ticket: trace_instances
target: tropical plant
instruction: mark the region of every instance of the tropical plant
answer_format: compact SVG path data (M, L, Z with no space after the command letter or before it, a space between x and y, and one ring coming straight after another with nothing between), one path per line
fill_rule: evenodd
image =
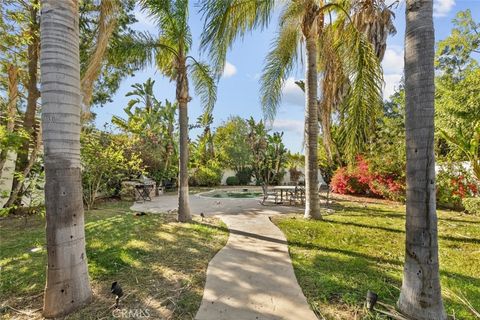
M179 197L178 220L184 222L191 220L191 215L189 203L188 180L189 147L188 142L188 103L191 99L189 92L189 79L192 80L196 94L200 97L206 113L210 113L216 100L216 84L208 65L199 61L189 54L192 43L191 31L188 24L189 10L189 1L185 0L142 0L140 2L142 9L146 12L156 21L160 33L158 39L154 39L150 35L145 33L138 36L132 36L130 40L122 43L121 56L136 59L138 65L142 66L152 62L154 55L157 67L165 75L176 82L176 98L179 109L179 187L178 191Z
M216 147L216 154L224 167L233 169L237 173L248 169L251 163L251 147L245 138L248 134L249 130L247 121L237 116L230 118L216 129L214 137L214 143Z
M406 210L406 228L405 259L402 286L399 299L397 304L400 311L409 317L421 320L434 319L443 320L447 318L442 301L439 270L437 222L435 199L435 168L434 145L434 99L435 95L434 72L434 46L433 1L425 0L406 0L405 67L405 85L406 107L405 125L406 131L406 175L407 187Z
M269 185L279 183L284 174L283 169L285 168L287 159L287 151L282 141L283 133L274 132L271 136L268 132L262 120L257 123L252 117L247 121L249 128L248 141L251 147L252 153L252 160L251 165L252 175L256 178L256 183L261 185L266 190Z
M138 176L143 172L141 157L133 151L128 152L134 148L135 141L131 139L123 139L119 136L115 136L106 132L100 132L96 130L83 130L81 138L81 152L82 174L83 196L84 202L88 210L92 208L96 200L101 196L108 197L119 193L122 180L126 180Z
M454 161L469 161L476 177L480 182L480 97L478 93L480 89L480 67L474 55L480 53L480 23L476 23L473 19L470 10L458 12L453 22L454 26L450 36L438 43L436 66L440 72L436 79L436 117L437 131L440 137L438 145L447 147L440 150L440 154Z
M261 80L261 100L264 112L268 116L273 117L281 101L281 94L284 83L298 61L299 47L303 39L306 49L306 83L305 130L306 156L305 160L306 182L306 196L305 217L321 219L318 195L318 165L317 156L318 134L318 68L317 61L322 61L322 52L319 48L326 34L330 34L329 30L343 34L335 44L341 56L350 57L344 68L344 74L352 80L352 88L347 102L348 110L355 109L348 121L359 123L344 134L348 149L352 154L356 150L357 142L365 140L365 133L368 127L362 124L369 124L367 117L369 112L376 110L381 98L381 74L378 60L372 47L353 23L341 24L334 23L333 19L326 19L325 14L334 10L339 22L350 18L344 7L332 2L326 4L322 1L308 0L297 2L278 2L273 0L258 2L235 0L208 0L203 3L201 11L206 21L201 44L203 49L207 49L218 73L223 69L227 50L238 37L243 37L246 32L257 27L264 28L269 22L275 8L278 4L283 7L280 17L278 37L272 44L272 49L267 57Z
M156 183L156 192L163 181L172 179L177 174L177 149L176 138L178 135L175 129L175 119L177 108L177 104L166 100L164 104L155 97L153 90L155 81L150 78L144 83L132 85L133 90L125 95L132 98L124 109L127 119L116 116L112 116L112 123L138 140L138 142L133 148L139 155L146 170L150 176Z
M23 192L27 189L23 184L30 176L29 168L36 162L39 151L32 148L38 145L37 141L41 140L38 122L39 115L38 102L40 95L38 88L38 68L40 41L39 32L41 4L39 0L29 0L23 1L4 0L0 9L0 65L6 65L11 64L17 67L21 81L18 92L19 103L25 103L25 110L21 123L16 130L22 130L26 136L17 152L15 167L15 173L9 197L6 206L18 205L22 200ZM84 102L83 106L87 115L91 104L101 104L107 102L119 86L122 79L136 70L134 65L124 57L118 60L111 52L118 52L115 47L116 43L121 42L126 35L136 34L128 27L136 21L132 13L135 4L135 0L85 0L79 2L80 53L81 87Z
M42 0L41 41L40 67L42 76L42 121L46 179L45 190L47 266L47 278L44 297L43 315L47 318L62 317L88 302L93 297L89 281L85 243L84 214L82 196L80 152L80 116L81 110L78 11L78 2L74 0L59 1L53 0Z
M458 210L463 209L463 199L471 197L476 197L480 196L480 183L472 174L470 168L466 168L462 163L452 162L447 162L439 165L438 171L436 175L436 188L437 204L440 206Z
M26 106L21 127L26 136L22 141L22 145L18 150L15 166L15 173L9 198L6 203L5 207L20 203L23 186L24 177L28 176L30 169L35 162L38 151L30 146L37 146L40 139L36 116L37 116L37 100L41 96L37 86L40 39L39 34L39 14L40 4L39 0L20 1L22 2L7 0L5 12L2 10L2 23L0 23L1 30L0 35L5 46L1 46L2 50L1 55L4 60L13 62L20 69L20 73L23 73L26 80L23 85L25 93L19 90L19 98L24 98L26 95Z
M295 182L293 183L298 183L299 180L302 174L302 172L298 170L304 163L304 156L299 153L293 153L293 154L289 152L287 156L287 161L286 165L289 171L290 175L290 181Z
M132 60L128 60L126 56L121 56L121 52L117 49L117 45L137 32L130 27L136 20L133 11L135 7L136 0L84 0L79 3L80 17L80 51L81 81L83 116L84 120L89 119L94 115L91 111L92 105L102 105L107 102L111 102L111 98L118 88L122 80L138 69Z

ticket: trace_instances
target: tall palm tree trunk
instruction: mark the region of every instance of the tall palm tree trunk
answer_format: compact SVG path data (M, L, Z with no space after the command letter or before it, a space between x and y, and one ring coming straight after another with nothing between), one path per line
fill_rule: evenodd
M318 188L318 131L318 107L317 86L318 82L317 63L317 40L316 27L310 28L308 26L304 32L306 43L306 82L305 129L306 152L305 153L305 187L306 193L305 212L304 217L308 219L322 219L320 212Z
M41 52L40 65L42 77L41 81L42 103L42 122L46 177L45 192L47 248L47 280L45 289L43 315L48 318L60 317L69 313L88 302L92 296L89 280L85 248L84 217L82 194L80 155L80 117L81 105L79 51L79 31L78 0L42 0L41 33Z
M191 221L191 213L189 203L189 190L188 181L189 177L188 170L189 153L188 136L188 103L190 99L188 91L188 81L185 62L185 59L179 59L180 61L178 70L176 94L179 107L179 129L180 133L179 154L179 184L178 197L179 201L178 214L178 221L183 222Z
M406 243L403 282L398 304L400 311L415 319L422 320L441 320L446 318L442 300L439 273L437 222L435 196L434 122L434 31L432 14L433 6L432 0L407 0L406 11L405 56L406 128L407 164L406 174L407 182L406 221Z

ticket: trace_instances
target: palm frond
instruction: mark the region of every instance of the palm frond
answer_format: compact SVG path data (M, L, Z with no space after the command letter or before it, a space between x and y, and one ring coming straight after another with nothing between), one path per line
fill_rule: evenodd
M155 60L156 53L159 49L158 40L154 38L147 32L141 32L119 38L114 42L115 51L112 52L112 59L120 64L123 61L129 61L132 67L140 69L153 64Z
M188 8L188 0L141 0L140 4L143 10L157 23L161 39L169 39L174 40L175 47L170 44L178 52L180 48L184 52L188 52L192 43L192 37L188 22L189 11Z
M192 63L188 67L189 74L193 82L194 86L194 90L196 94L200 97L204 110L208 114L212 112L217 96L217 87L212 72L210 68L207 64L200 62L193 58L194 57L188 56Z
M282 15L279 31L275 40L273 41L271 50L266 57L266 61L260 81L261 86L260 90L262 110L266 118L271 119L275 116L278 107L282 97L282 89L284 84L298 60L298 55L301 38L300 22L301 16L300 12L295 5L291 5Z
M336 44L343 66L345 75L349 78L350 84L350 88L343 106L343 111L345 118L341 128L340 137L349 162L352 162L357 154L363 152L370 136L373 131L376 120L381 110L383 75L380 64L373 47L364 34L360 33L352 24L346 28L346 32L338 39Z
M237 38L241 38L248 32L257 28L265 28L269 22L274 10L275 0L205 0L202 4L200 10L204 24L203 32L201 36L201 49L208 51L209 56L213 66L215 74L219 77L222 73L226 60L226 52Z

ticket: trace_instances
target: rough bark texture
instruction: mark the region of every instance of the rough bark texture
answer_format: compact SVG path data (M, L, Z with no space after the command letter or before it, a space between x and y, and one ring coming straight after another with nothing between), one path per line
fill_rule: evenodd
M92 293L89 282L85 244L80 157L80 113L81 109L78 14L78 2L74 0L43 0L41 22L41 64L42 118L46 181L45 192L47 248L48 255L47 281L45 290L43 316L50 318L63 316L82 306L91 299Z
M37 105L37 101L40 95L37 86L38 64L39 55L38 50L40 41L39 36L38 11L36 5L38 4L38 0L34 0L29 12L30 16L30 25L28 33L31 39L27 49L28 63L28 77L26 86L28 92L26 109L23 122L23 128L28 134L30 139L24 142L18 154L15 166L15 172L24 172L30 161L28 157L30 146L35 144L35 129ZM18 179L15 174L12 185L12 190L21 190L23 186L23 179ZM12 192L7 202L10 205L21 201L21 199L17 199L18 191L16 195Z
M189 202L189 189L188 182L189 178L188 169L189 154L188 135L188 103L190 99L188 91L188 81L185 62L185 59L178 59L180 60L178 69L176 94L179 107L179 126L180 130L179 157L179 181L178 197L179 201L178 214L178 221L185 222L192 220Z
M432 13L433 0L408 0L406 6L405 63L406 119L407 172L406 231L406 246L403 282L398 305L399 310L413 319L424 320L441 320L446 318L441 295L439 271L436 206L435 199L434 121L434 33Z
M318 188L318 135L319 131L318 126L318 107L317 86L318 82L317 63L317 41L316 28L314 22L314 12L310 17L306 17L304 23L307 27L304 27L304 33L306 44L306 79L305 90L306 94L305 117L305 140L306 144L305 153L305 183L306 195L305 212L304 217L308 219L321 219Z
M8 101L6 113L6 131L9 133L13 133L15 126L15 119L17 111L18 89L18 68L13 65L8 65L7 69L8 79ZM8 152L6 149L0 151L0 177L3 170L4 165L7 159Z

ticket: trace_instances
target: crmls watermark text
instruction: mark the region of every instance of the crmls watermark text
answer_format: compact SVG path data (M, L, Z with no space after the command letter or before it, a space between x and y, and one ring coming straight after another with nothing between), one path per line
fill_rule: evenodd
M116 309L112 311L112 316L116 318L121 318L126 319L131 318L129 319L134 319L149 318L150 316L150 311L147 309Z

